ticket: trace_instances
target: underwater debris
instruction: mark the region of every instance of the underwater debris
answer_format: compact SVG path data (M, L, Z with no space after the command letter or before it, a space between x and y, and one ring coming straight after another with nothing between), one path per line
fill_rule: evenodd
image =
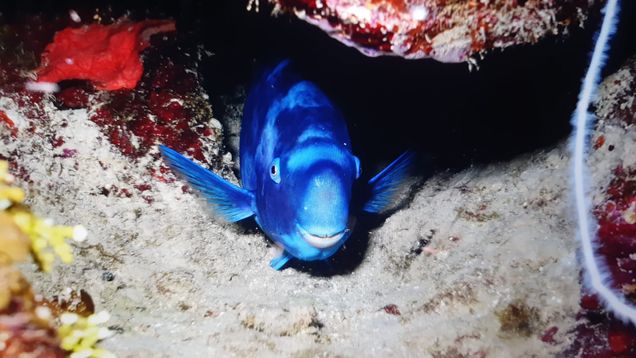
M58 316L64 313L74 313L83 317L87 317L95 313L95 305L91 296L84 289L77 290L67 289L69 290L62 295L55 295L49 299L40 299L39 304L50 309L54 316Z
M593 148L596 150L600 149L605 143L605 137L601 135L601 136L598 137L594 142Z
M487 1L457 0L453 1L435 0L331 0L325 1L303 0L268 0L275 5L274 13L285 12L292 13L299 18L320 28L332 37L349 46L353 47L368 56L396 55L411 59L430 58L443 62L471 62L471 56L478 55L494 49L501 49L518 44L535 43L550 34L567 33L567 28L582 24L586 18L586 14L598 0L588 1L563 0L557 1L536 0L518 1L501 0Z
M38 83L48 82L55 83L65 80L79 79L92 81L96 89L105 90L131 89L136 87L143 74L143 65L140 58L140 52L150 45L150 36L157 33L175 31L175 22L166 20L148 20L134 23L123 20L110 25L94 24L87 25L77 28L70 27L57 32L52 43L48 44L42 55L40 67L36 70Z
M559 329L557 326L552 326L548 328L547 328L540 337L541 341L551 344L555 344L557 343L554 337L557 333Z
M537 329L540 322L538 309L534 307L530 307L522 301L516 301L509 304L501 310L495 313L499 320L501 333L511 334L528 337L533 334Z
M399 316L401 315L401 313L397 305L393 304L388 304L382 308L387 314Z
M479 222L481 223L489 221L498 219L501 215L496 212L491 212L487 211L489 204L485 203L481 203L475 210L471 210L461 207L456 209L457 217L469 221Z

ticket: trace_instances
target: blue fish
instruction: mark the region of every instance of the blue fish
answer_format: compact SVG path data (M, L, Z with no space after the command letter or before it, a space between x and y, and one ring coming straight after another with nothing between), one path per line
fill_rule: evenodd
M245 105L240 137L240 165L241 187L234 185L162 144L159 149L172 169L183 175L188 182L203 194L216 216L232 223L253 216L263 232L285 250L270 262L271 267L279 271L292 258L309 261L327 259L339 250L350 236L353 228L352 197L354 182L361 177L360 159L353 155L347 127L342 115L315 84L301 79L290 70L289 61L284 61L263 77L250 92ZM363 199L362 211L379 214L394 204L395 198L412 165L414 156L413 152L405 152L367 183L367 198Z

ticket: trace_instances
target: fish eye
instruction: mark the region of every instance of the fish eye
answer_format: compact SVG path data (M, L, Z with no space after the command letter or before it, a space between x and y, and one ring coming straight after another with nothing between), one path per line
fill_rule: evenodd
M270 176L272 180L276 183L280 183L281 179L280 172L280 160L279 158L275 158L272 162L271 166L270 167Z

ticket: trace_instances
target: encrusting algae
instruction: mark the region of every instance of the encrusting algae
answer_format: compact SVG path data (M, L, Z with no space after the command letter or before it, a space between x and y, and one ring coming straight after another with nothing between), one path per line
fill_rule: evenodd
M16 356L94 358L114 357L113 354L95 346L99 341L112 335L111 331L102 326L109 318L109 314L104 311L96 314L92 312L72 312L53 309L55 303L37 299L29 283L13 264L25 261L30 252L42 271L50 273L57 255L63 263L71 263L73 259L72 250L67 240L83 241L88 234L83 226L68 226L54 225L50 220L41 218L32 213L23 203L26 195L22 189L11 186L14 180L13 176L9 173L9 164L5 161L0 161L0 356L12 357Z

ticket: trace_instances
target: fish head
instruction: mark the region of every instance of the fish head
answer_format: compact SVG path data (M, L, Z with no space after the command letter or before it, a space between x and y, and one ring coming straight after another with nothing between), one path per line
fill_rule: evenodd
M305 260L317 260L326 258L334 254L342 245L350 235L353 228L353 221L350 210L353 183L359 175L359 160L346 149L334 145L317 144L293 149L284 155L273 160L270 169L270 182L265 188L265 200L276 202L275 217L269 215L270 220L277 220L276 229L269 233L274 240L283 246L286 251L298 258Z

